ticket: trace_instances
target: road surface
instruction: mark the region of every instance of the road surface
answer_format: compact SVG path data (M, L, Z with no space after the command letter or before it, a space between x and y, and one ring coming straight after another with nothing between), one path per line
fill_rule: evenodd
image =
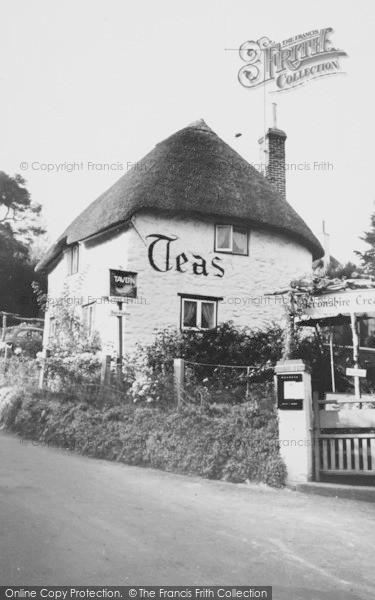
M0 431L0 585L184 585L273 585L275 600L355 600L375 598L374 542L375 538L375 505L347 500L309 496L286 490L274 490L260 486L241 486L187 477L87 458L24 441Z

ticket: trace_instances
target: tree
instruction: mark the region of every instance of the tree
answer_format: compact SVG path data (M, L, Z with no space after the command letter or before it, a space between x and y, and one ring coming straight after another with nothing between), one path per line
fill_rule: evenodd
M366 274L365 273L363 267L357 265L350 261L342 265L340 264L336 266L328 267L327 271L325 272L325 276L332 279L347 279L358 278Z
M370 221L371 229L365 233L360 239L370 246L368 249L363 252L355 251L355 253L360 259L366 273L366 274L375 276L375 212L371 216Z
M30 242L36 237L46 232L40 224L41 205L33 202L27 189L25 180L18 173L12 178L4 172L0 170L0 224L6 227L19 239Z
M0 170L0 310L17 313L27 316L35 316L39 313L38 305L35 299L31 285L32 281L36 279L43 289L46 285L45 277L34 273L35 261L32 251L33 245L45 232L40 222L41 205L32 202L25 180L19 175L12 177Z

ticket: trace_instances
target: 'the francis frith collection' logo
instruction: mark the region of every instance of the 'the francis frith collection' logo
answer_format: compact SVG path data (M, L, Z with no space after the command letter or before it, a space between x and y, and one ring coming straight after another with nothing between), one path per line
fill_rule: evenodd
M277 89L273 91L279 92L294 88L312 79L330 75L338 74L340 70L339 57L347 56L346 52L334 48L330 38L333 28L325 28L320 30L315 30L289 38L279 43L272 42L268 37L263 37L256 41L248 41L241 45L239 52L241 59L247 63L240 70L238 76L240 82L244 87L253 88L273 82Z

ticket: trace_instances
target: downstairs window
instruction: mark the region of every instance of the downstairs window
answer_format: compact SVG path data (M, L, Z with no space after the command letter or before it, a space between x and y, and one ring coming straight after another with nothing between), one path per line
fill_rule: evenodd
M217 325L217 312L218 302L221 298L187 295L181 295L181 329L186 330L208 330L215 329Z

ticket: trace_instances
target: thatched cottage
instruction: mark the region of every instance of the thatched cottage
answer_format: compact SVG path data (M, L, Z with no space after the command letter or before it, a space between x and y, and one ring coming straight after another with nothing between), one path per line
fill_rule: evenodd
M152 339L155 328L171 324L181 328L208 330L227 320L257 328L283 317L282 299L265 295L289 284L291 279L310 271L312 262L324 254L321 245L306 224L285 199L285 132L271 128L263 140L267 158L266 176L260 173L219 137L201 120L179 131L163 141L78 216L47 253L36 269L48 271L50 307L46 321L46 343L53 329L54 304L65 288L78 309L89 331L98 330L104 346L116 346L118 339L118 320L111 315L117 310L117 301L122 300L122 309L128 314L123 321L125 349L132 349L136 343Z

